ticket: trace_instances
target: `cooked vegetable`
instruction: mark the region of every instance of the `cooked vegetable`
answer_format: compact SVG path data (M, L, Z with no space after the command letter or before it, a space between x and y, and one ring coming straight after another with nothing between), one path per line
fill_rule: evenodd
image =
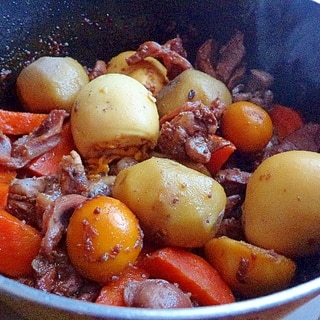
M221 122L221 129L224 137L232 142L240 152L248 152L248 153L261 151L271 139L273 132L273 128L271 118L265 110L256 104L246 101L239 101L228 106L224 112Z
M276 104L269 110L269 114L271 118L274 128L275 132L281 141L285 138L291 133L302 127L305 123L303 118L301 114L297 111L292 108L278 104Z
M154 278L161 278L169 281L173 283L177 283L182 290L186 292L190 292L192 298L196 300L199 304L204 306L230 303L235 301L234 297L229 287L220 276L218 272L205 260L199 256L183 249L170 247L166 247L158 250L147 256L142 262L143 268Z
M71 127L75 144L82 156L86 158L94 158L104 156L131 156L140 157L146 150L155 147L159 133L159 117L155 103L155 99L149 91L140 83L136 80L128 76L120 74L108 74L100 76L92 81L81 90L75 102L71 115Z
M28 134L39 126L43 120L47 117L47 114L42 114L26 112L19 112L4 110L0 109L0 130L3 134L8 135L21 135Z
M68 122L63 125L61 136L61 140L59 144L53 148L37 158L32 161L27 165L26 170L32 175L39 176L43 176L57 173L57 170L63 156L70 154L71 151L75 149L75 147L72 136L70 122Z
M221 185L212 178L169 159L155 157L123 170L117 175L113 189L113 196L126 204L137 216L147 238L162 244L185 247L200 247L215 235L223 214L226 202L226 195Z
M223 147L213 152L211 155L209 162L204 165L208 168L208 169L212 175L215 175L223 166L234 152L237 148L230 142L231 143L227 144ZM213 135L210 137L212 141L216 140L216 141L220 140L224 140L225 142L225 139L221 137L216 135Z
M169 80L166 75L167 71L163 64L156 59L151 57L148 57L134 64L130 65L129 66L125 59L131 56L136 52L134 51L125 51L112 58L107 65L107 73L119 73L127 75L137 80L141 83L156 96L163 86L167 84Z
M184 71L178 76L171 81L161 90L157 96L157 105L160 117L164 116L165 114L174 110L180 107L189 101L195 101L199 100L204 104L208 106L218 97L224 103L228 105L232 102L231 94L225 84L203 72L193 69L189 69Z
M102 288L96 301L97 303L106 305L119 306L125 306L124 297L124 289L129 283L139 281L143 281L149 277L148 273L143 269L139 267L133 266L128 266L119 276L114 279L110 279L112 280Z
M306 151L288 151L273 156L265 160L253 173L248 184L243 209L244 231L249 243L268 249L273 249L277 252L289 257L306 256L319 251L320 239L319 227L320 223L320 199L319 195L320 183L320 153Z
M6 207L9 189L10 184L13 179L15 178L17 174L16 171L5 168L0 166L0 209Z
M52 109L65 109L70 112L76 96L81 88L89 82L88 76L82 65L74 59L69 57L53 57L45 56L36 60L21 71L16 81L17 91L21 103L28 111L49 113Z
M71 261L80 274L89 279L102 283L106 283L110 280L112 276L118 275L129 265L135 262L142 248L142 233L137 220L133 213L122 203L116 199L104 196L98 196L85 202L78 208L74 212L70 220L68 228L66 241L68 254Z
M286 148L318 150L316 138L320 125L312 123L297 131L305 123L297 112L280 105L272 105L273 94L269 89L272 76L259 70L248 77L244 55L243 34L239 34L218 51L212 38L211 45L198 49L196 64L217 78L193 69L179 37L168 41L164 45L148 40L135 51L122 52L106 63L100 59L89 72L73 59L44 57L24 69L17 82L17 91L22 102L30 112L19 113L0 110L0 129L2 133L2 167L0 173L0 273L19 278L42 290L69 297L91 301L111 306L147 308L167 308L217 305L235 302L234 293L239 299L256 297L285 289L295 276L296 265L292 259L319 253L320 200L316 193L320 185L320 153L303 153L267 159L252 175L252 170L265 158ZM245 98L257 104L246 101L231 103ZM304 279L299 270L296 280ZM85 77L72 81L79 73ZM27 223L12 216L4 208ZM41 229L41 233L30 226Z
M232 290L244 297L251 298L268 294L285 289L289 286L295 274L296 266L293 260L278 254L272 250L265 250L242 241L233 240L227 237L213 238L205 245L205 257L219 273Z
M41 234L37 230L16 218L3 209L0 209L0 273L13 277L18 277L30 275L33 271L31 263L38 253L40 248L41 238Z

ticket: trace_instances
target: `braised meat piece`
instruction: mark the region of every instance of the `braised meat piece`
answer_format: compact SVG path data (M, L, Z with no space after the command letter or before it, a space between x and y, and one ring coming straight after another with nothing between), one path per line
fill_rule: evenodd
M127 63L130 65L137 63L148 57L152 57L160 59L163 63L167 69L167 75L169 79L172 79L185 70L193 68L192 64L186 59L186 52L183 48L181 39L180 37L170 40L163 45L153 41L147 41L140 45L136 52L131 56L126 59Z
M62 249L58 251L53 251L50 257L39 254L33 261L32 265L35 272L35 288L62 296L74 298L81 300L94 302L101 288L98 284L92 282L84 279L76 272L69 260L66 251Z
M65 195L58 198L49 205L43 214L42 225L42 232L44 236L41 243L40 252L45 255L50 256L53 250L55 250L58 244L65 232L69 222L69 219L73 212L75 208L81 205L87 198L83 196L76 194L72 194L68 195Z
M72 194L74 193L82 195L87 196L88 192L88 179L80 156L77 152L73 151L70 154L70 155L62 157L62 159L59 165L58 172L58 177L62 194Z
M249 101L258 105L262 107L267 110L271 108L273 104L273 93L270 89L273 83L273 76L267 72L262 70L252 69L247 77L247 83L241 83L236 86L232 89L232 96L234 102L241 101Z
M14 179L9 188L7 210L15 216L40 230L43 228L43 217L44 213L51 205L55 206L55 200L59 201L59 198L68 195L77 195L88 198L100 194L110 196L115 178L115 176L96 177L88 178L80 157L74 150L71 154L62 158L57 174L50 176L16 179Z
M273 79L272 75L264 71L256 69L251 69L248 73L245 61L246 50L244 44L244 35L239 30L225 45L220 47L214 39L207 40L198 50L195 63L196 68L220 80L226 84L228 88L232 91L233 101L250 101L266 109L270 108L273 102L273 93L270 89L273 83Z
M223 219L219 227L216 237L226 236L232 239L239 240L245 240L245 236L243 230L241 222L241 219L232 217L231 218L227 218Z
M179 288L173 284L165 280L159 279L147 279L142 281L134 281L129 283L124 289L124 299L125 305L130 307L151 308L155 309L182 308L188 308L192 307L192 303L190 297L186 294Z
M245 191L246 186L251 175L251 173L243 171L237 168L229 168L221 170L213 177L223 186L228 197L229 196L237 194L242 195L243 195Z
M228 42L228 43L220 48L219 53L219 62L216 67L217 78L226 84L231 89L234 85L235 80L231 81L234 77L233 76L237 69L243 70L243 60L246 54L246 50L244 44L244 34L238 31Z
M107 65L105 61L101 60L97 60L93 68L89 71L88 76L89 74L89 79L92 80L98 77L98 76L106 74L107 70Z
M198 50L195 63L196 68L220 80L226 84L229 89L231 89L242 80L246 71L246 67L244 63L244 59L246 52L244 44L244 34L239 31L237 31L233 37L224 45L220 47L214 39L210 39L203 44Z
M54 199L60 195L57 177L55 176L46 176L35 178L14 179L9 188L7 204L7 210L12 214L21 220L24 220L28 224L40 230L42 226L42 216L44 208ZM45 194L48 196L39 198L39 194Z
M192 102L188 102L178 110L164 116L160 121L161 127L158 142L158 148L162 153L167 154L176 159L183 160L190 160L202 163L208 163L211 157L211 153L231 143L220 137L217 140L215 134L219 126L216 114L221 114L224 106L218 98L210 107L206 106L199 101Z
M32 160L56 146L60 141L63 122L70 115L64 110L52 110L47 117L41 124L41 125L28 135L24 135L12 143L9 138L2 133L0 133L0 164L8 168L19 169L27 165Z
M263 153L261 157L256 161L255 165L258 166L262 161L271 156L283 152L293 150L303 150L316 152L320 152L320 125L313 123L308 123L292 133L280 142L275 137L269 145L265 148Z

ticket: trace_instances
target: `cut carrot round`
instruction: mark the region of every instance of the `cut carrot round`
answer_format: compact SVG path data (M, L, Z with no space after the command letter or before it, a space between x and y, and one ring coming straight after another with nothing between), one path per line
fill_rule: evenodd
M295 131L303 126L305 122L301 114L296 110L292 108L278 104L276 104L269 110L269 114L272 120L273 125L274 129L280 140L282 140Z
M63 126L61 134L61 139L60 143L50 150L30 162L26 169L31 175L39 176L43 176L57 173L56 172L63 156L70 154L71 151L75 149L75 147L72 136L70 122L66 122Z
M12 170L10 170L1 166L0 167L0 208L4 208L6 207L9 189L10 184L13 178L14 179L16 176L16 171Z
M6 211L7 210L0 209L0 273L13 277L25 276L32 273L32 261L36 256L40 248L41 238L40 232L15 217Z
M0 130L6 135L21 135L28 134L40 125L43 120L49 115L40 113L21 112L4 110L0 109Z
M102 288L97 299L96 298L96 303L107 305L118 306L125 306L124 299L124 289L130 282L135 281L140 281L144 280L148 278L148 273L140 267L130 266L124 270L115 280L112 280Z
M150 275L150 277L164 279L173 283L177 283L182 290L190 293L192 298L196 300L199 304L204 306L225 304L234 302L235 299L231 290L218 273L205 259L193 253L183 249L170 247L166 247L158 250L149 255L141 262L143 267Z

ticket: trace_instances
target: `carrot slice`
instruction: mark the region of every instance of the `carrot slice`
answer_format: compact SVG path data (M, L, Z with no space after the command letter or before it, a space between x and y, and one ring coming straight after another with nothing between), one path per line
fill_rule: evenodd
M203 258L193 253L179 248L168 247L159 249L148 256L142 261L142 265L145 270L150 273L150 276L154 278L161 278L173 283L177 283L183 291L191 293L191 297L196 300L203 306L224 304L236 301L230 289L216 270Z
M271 118L275 132L276 132L280 140L282 140L290 134L300 128L305 124L304 120L301 114L296 110L292 108L278 104L276 104L269 110L269 114Z
M148 275L146 271L140 267L136 267L132 266L127 268L118 278L112 281L106 285L102 288L98 297L96 300L96 303L113 306L125 306L123 294L125 286L133 281L141 281L147 279Z
M206 163L206 166L210 173L214 175L215 174L220 170L234 152L236 149L235 145L230 142L222 137L216 135L211 137L211 139L220 140L224 142L225 146L217 150L211 154L211 157L208 163Z
M31 263L38 253L40 248L41 238L40 232L12 215L3 209L0 209L0 272L8 276L15 277L26 276L32 273L32 268Z
M13 178L14 179L16 176L16 172L12 170L9 170L0 166L0 208L4 208L6 207L9 189L10 184Z
M43 176L53 174L57 172L58 167L61 160L64 155L68 155L71 151L75 149L75 147L71 131L71 126L69 120L63 126L60 143L52 149L40 156L33 160L26 168L29 174L37 176Z
M0 109L0 130L6 135L21 135L28 134L40 125L43 120L49 115L45 114L34 113L24 112L20 112L4 110Z

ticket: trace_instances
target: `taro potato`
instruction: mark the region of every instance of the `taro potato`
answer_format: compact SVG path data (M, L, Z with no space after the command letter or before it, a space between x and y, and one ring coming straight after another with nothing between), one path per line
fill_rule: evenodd
M126 59L135 53L135 51L125 51L115 56L108 62L107 67L107 73L118 73L127 75L137 80L141 83L156 96L163 86L168 83L167 70L163 64L156 59L152 57L148 57L137 63L130 65L127 64Z
M159 118L154 98L151 93L138 81L128 76L121 74L107 74L98 77L82 88L75 101L71 114L71 124L72 132L75 144L81 155L85 158L90 158L128 156L137 157L155 146L159 135Z
M160 244L192 248L202 246L215 235L220 223L226 204L226 195L221 185L212 178L169 159L153 157L123 170L117 175L113 190L113 196L126 204L138 217L146 239Z
M271 250L266 250L241 241L234 240L224 236L223 237L211 239L205 246L205 257L218 271L222 277L232 290L244 297L256 297L268 294L285 289L289 286L295 274L296 266L294 262L290 259L278 254Z
M307 256L319 252L320 240L320 154L315 152L305 151L288 151L273 156L265 160L254 172L249 180L243 207L243 216L244 229L247 240L251 243L267 249L273 249L277 252L289 257Z
M21 71L17 79L17 91L21 102L25 109L31 112L39 112L48 113L54 109L64 109L70 112L74 101L81 88L89 82L89 77L81 64L73 58L67 57L57 57L45 56L36 60Z
M232 97L230 92L224 83L207 74L195 69L189 69L184 71L165 86L162 89L157 96L157 105L160 117L182 106L189 101L199 101L208 106L217 98L227 105L229 105L232 101Z

